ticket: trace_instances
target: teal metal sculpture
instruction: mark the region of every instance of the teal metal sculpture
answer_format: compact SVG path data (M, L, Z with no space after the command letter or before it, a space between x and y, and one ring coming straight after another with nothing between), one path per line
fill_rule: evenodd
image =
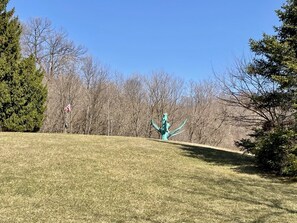
M181 130L186 123L187 121L187 119L176 129L172 131L169 131L170 125L170 123L168 123L168 114L166 113L164 113L162 119L161 127L159 127L152 119L151 121L151 125L160 133L161 137L162 140L167 141L169 138L174 136L182 132Z

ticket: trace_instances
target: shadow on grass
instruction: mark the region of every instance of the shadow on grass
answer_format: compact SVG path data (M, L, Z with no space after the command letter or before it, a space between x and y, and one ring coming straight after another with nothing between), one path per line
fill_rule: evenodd
M183 150L183 155L193 158L197 158L203 160L207 162L225 166L234 166L235 170L240 172L254 174L260 173L256 167L254 161L254 157L252 156L236 152L228 151L209 147L205 147L196 145L190 145L186 144L167 141L159 141L159 142L177 145L179 149Z
M234 166L234 170L238 171L239 172L252 174L256 174L260 173L258 169L256 167L254 161L254 157L248 155L230 151L226 151L213 148L209 148L200 146L194 146L179 144L179 148L183 150L184 151L184 155L193 158L198 158L207 162L212 163L219 165L223 165Z
M162 142L175 145L182 150L182 155L188 157L202 160L212 164L226 166L230 166L234 171L242 173L257 175L262 177L271 179L271 182L283 183L285 184L296 183L296 179L276 176L276 175L263 172L255 166L255 160L253 156L251 156L237 152L227 151L209 147L205 147L197 145L191 145L180 143L172 142ZM186 193L193 194L199 193L200 195L204 193L205 197L211 196L215 199L222 198L220 199L232 200L235 202L243 202L249 205L257 205L266 207L275 210L269 214L264 214L258 217L259 218L252 222L263 222L273 215L284 214L297 214L297 209L289 206L280 199L274 197L260 196L256 199L248 196L240 196L236 193L232 193L228 194L224 193L218 193L214 190L205 191L197 190L193 186L193 189L187 190L183 187L174 186L176 190L180 190ZM226 178L226 184L230 185L235 184L239 192L241 191L252 194L255 187L259 188L264 191L267 190L268 185L267 181L257 181L259 182L249 181L248 177L245 181L241 178L232 180ZM287 196L295 196L294 192L280 184L273 184L270 189L275 192L279 191ZM219 185L220 183L225 184L223 177L220 181L216 181ZM189 178L193 179L193 176L184 176ZM199 181L199 176L196 177Z
M268 173L258 168L255 164L255 159L253 156L245 154L235 151L230 151L222 150L212 147L205 147L197 145L191 145L184 143L168 141L154 140L159 142L166 143L174 145L177 145L179 149L183 150L183 155L188 157L200 159L213 164L227 166L232 166L232 169L236 171L241 173L252 174L258 175L265 178L268 178L280 181L284 183L297 183L297 178L284 177L278 176L272 173Z

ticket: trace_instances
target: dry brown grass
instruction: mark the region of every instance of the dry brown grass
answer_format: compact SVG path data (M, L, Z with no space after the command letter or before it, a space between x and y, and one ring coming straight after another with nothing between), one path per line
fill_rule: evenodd
M0 222L158 222L297 222L297 184L261 175L252 167L251 158L236 153L194 145L166 143L147 139L133 138L54 134L0 133L0 184Z

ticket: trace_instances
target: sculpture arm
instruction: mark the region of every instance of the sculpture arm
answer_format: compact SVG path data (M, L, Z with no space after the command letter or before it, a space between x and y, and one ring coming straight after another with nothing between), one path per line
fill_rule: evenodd
M186 124L187 120L187 118L178 128L174 130L169 133L169 137L173 137L174 136L181 133L183 131L180 131L184 126Z
M159 133L160 131L160 127L155 123L153 122L155 121L151 120L151 124Z

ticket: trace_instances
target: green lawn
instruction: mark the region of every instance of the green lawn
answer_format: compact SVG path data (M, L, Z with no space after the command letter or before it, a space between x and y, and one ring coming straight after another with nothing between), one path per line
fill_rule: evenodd
M257 173L251 162L252 158L235 153L185 144L167 143L146 139L136 138L51 134L7 133L0 133L0 222L115 222L199 222L203 223L224 222L275 222L279 223L290 222L297 222L297 184L281 179L273 178Z

